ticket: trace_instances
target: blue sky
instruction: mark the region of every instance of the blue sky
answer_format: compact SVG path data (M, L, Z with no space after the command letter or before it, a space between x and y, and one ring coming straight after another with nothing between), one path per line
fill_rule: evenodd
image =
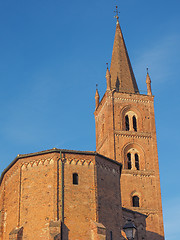
M106 84L105 80L106 62L110 63L115 30L114 8L118 4L120 12L120 22L139 88L142 94L146 92L146 68L148 65L152 83L152 87L155 98L155 107L161 182L164 219L166 239L179 240L180 230L179 226L180 202L179 154L177 150L180 148L179 133L179 124L180 114L179 107L180 69L179 65L180 53L180 2L176 0L161 0L141 1L129 0L123 1L93 0L89 1L83 0L70 1L56 0L24 0L8 0L0 2L0 106L1 110L0 119L0 141L1 159L0 172L19 154L30 153L55 147L80 150L95 150L94 100L95 86L97 82L101 98L105 92Z

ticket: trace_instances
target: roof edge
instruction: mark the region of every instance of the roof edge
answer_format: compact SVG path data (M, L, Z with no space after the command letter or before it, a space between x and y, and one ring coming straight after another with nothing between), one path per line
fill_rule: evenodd
M67 153L73 153L77 154L90 155L102 157L109 161L114 163L120 166L120 169L122 169L122 164L117 162L116 161L109 158L100 154L95 151L84 151L76 150L60 149L54 148L52 149L46 150L38 152L26 154L18 154L16 158L5 168L1 174L0 179L0 183L1 185L4 176L9 169L20 159L27 158L27 157L31 157L39 155L42 155L50 153L60 153L58 152Z
M141 213L137 211L132 210L124 207L122 207L122 210L133 213L137 213L137 214L147 217L145 218L149 217L145 214Z

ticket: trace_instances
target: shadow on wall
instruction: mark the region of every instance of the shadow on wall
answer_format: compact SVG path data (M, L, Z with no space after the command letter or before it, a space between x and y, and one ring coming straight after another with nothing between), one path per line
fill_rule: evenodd
M147 234L145 238L144 237L140 238L142 237L138 237L137 233L135 236L135 240L142 240L140 239L145 240L164 240L164 237L156 233L147 231L146 234ZM126 235L123 235L123 240L127 240L127 239Z
M69 237L69 229L67 227L64 223L60 223L63 225L61 226L62 228L61 232L62 234L61 238L58 238L54 240L59 240L63 239L64 240L68 240L69 239L68 235Z
M67 240L69 239L68 234L69 236L69 229L65 226L67 225L63 225L62 227L62 231L61 234L56 235L54 238L54 240L59 240L64 239L62 240ZM147 231L146 233L147 234L145 239L144 237L144 240L164 240L164 237L156 233ZM135 239L140 240L137 236L137 234L135 238ZM126 238L122 236L122 239L128 239Z
M59 220L57 221L51 221L49 225L50 231L50 239L53 240L68 240L69 238L69 230L66 225ZM16 238L11 239L13 240Z
M117 76L116 85L116 90L119 91L120 86L120 82L118 77Z
M166 239L162 236L158 234L153 232L147 231L146 234L146 239L149 240L163 240Z

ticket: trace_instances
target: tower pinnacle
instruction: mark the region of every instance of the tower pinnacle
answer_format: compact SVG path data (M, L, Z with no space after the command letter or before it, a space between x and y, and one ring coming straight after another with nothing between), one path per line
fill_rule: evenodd
M111 88L111 79L110 70L109 72L108 63L107 65L106 77L107 85L107 90L110 90Z
M147 90L147 95L151 95L150 96L152 95L151 84L151 80L149 75L148 68L147 69L147 74L146 78Z
M95 96L96 108L99 106L99 97L100 99L98 89L97 87L98 85L96 83L96 91Z

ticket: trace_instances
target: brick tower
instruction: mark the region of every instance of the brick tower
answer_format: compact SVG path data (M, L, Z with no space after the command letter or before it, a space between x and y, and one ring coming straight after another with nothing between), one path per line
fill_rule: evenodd
M99 103L99 95L97 89L95 94L96 104L95 116L96 130L96 151L101 154L117 161L123 164L121 183L122 207L148 215L146 222L147 236L148 240L164 240L163 222L161 198L159 170L156 135L154 108L154 98L151 91L151 82L148 72L146 77L147 89L147 95L139 93L138 87L136 81L132 68L120 26L119 21L117 16L116 29L110 71L107 67L106 77L107 83L107 89L101 101Z

